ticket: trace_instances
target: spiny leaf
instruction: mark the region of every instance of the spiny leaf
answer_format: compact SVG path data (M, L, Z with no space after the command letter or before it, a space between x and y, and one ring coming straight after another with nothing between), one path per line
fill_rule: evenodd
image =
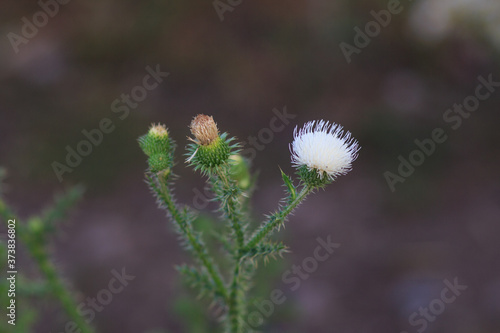
M286 175L280 167L281 174L284 182L284 183L288 190L288 192L290 196L289 200L292 201L296 198L297 195L295 186L293 184L289 176Z
M264 261L267 262L271 258L275 259L276 255L282 256L283 253L288 252L288 247L281 242L277 243L269 242L262 242L254 247L244 254L245 257L253 259L257 257L263 257Z

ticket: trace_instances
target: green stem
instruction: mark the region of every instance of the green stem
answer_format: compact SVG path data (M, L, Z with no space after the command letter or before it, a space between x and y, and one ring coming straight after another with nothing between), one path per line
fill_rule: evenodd
M308 186L304 186L301 191L294 200L284 207L279 211L271 216L269 220L263 223L257 231L251 238L244 247L245 251L248 251L256 246L263 239L276 229L280 224L284 222L287 216L296 208L298 204L302 202L305 198L312 190L312 188Z
M7 221L10 219L16 220L17 233L19 237L27 247L29 252L34 259L45 278L50 289L53 295L59 300L68 316L78 327L82 333L92 333L93 329L89 326L77 310L77 305L72 296L59 277L55 268L48 257L46 249L45 249L42 235L36 235L32 233L20 223L19 219L12 213L4 202L0 199L0 216Z
M231 223L232 228L237 238L238 250L242 249L244 245L244 234L241 225L241 216L239 204L240 204L236 196L240 193L235 192L230 194L227 199L227 200L221 203L223 209ZM221 180L223 187L223 191L229 191L236 186L235 182L229 179L229 176L223 172L221 168L217 168L217 177Z
M232 280L229 293L229 298L227 302L228 308L228 318L227 324L230 333L240 333L242 329L241 325L242 319L242 308L243 300L238 294L243 287L241 282L242 256L242 249L244 248L245 238L243 229L241 224L242 218L240 197L241 193L235 181L231 179L227 168L217 168L216 173L217 178L210 177L215 191L220 199L222 209L230 223L237 240L237 251L235 254L235 260ZM221 193L218 194L218 186L221 186ZM217 184L218 179L221 185Z
M70 319L76 324L82 333L92 333L93 329L89 326L82 316L77 312L77 304L57 274L57 272L54 266L50 261L46 252L42 245L35 242L32 242L28 247L31 254L35 259L41 271L47 280L48 285L54 296L59 300Z
M230 333L240 333L241 328L240 325L240 305L238 301L238 293L240 276L241 264L239 259L235 265L232 282L230 288L230 294L228 304L228 308L229 313L228 322L230 329Z
M226 300L228 296L226 288L218 269L213 261L209 256L204 245L196 238L186 220L177 207L171 194L166 181L163 181L157 177L158 182L161 188L158 192L154 180L148 177L151 185L155 191L160 197L165 204L167 209L171 214L173 219L187 239L189 243L214 282L220 295Z

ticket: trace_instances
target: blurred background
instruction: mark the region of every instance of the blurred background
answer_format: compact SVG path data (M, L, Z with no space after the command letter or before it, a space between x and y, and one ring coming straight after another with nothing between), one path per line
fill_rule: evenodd
M3 1L0 6L0 165L8 170L2 194L23 218L36 214L52 201L52 196L76 184L85 184L86 194L52 240L52 255L60 271L81 299L96 296L123 267L136 278L97 313L92 323L99 332L215 332L214 316L204 300L193 301L194 292L182 285L174 266L190 260L180 247L163 211L158 209L143 180L146 161L135 140L154 122L165 123L178 143L176 173L180 176L176 186L177 200L203 210L202 220L210 222L215 206L206 202L203 179L183 164L189 121L198 113L212 114L220 129L244 141L253 169L260 174L254 201L256 221L275 208L283 192L279 168L293 175L288 147L295 127L309 120L323 119L343 124L363 147L351 173L308 199L291 218L280 236L292 250L284 259L262 267L257 290L264 299L275 288L283 290L286 298L260 329L265 332L410 333L414 332L493 333L500 332L500 156L499 152L500 88L494 84L480 91L491 94L463 114L446 112L476 93L481 79L499 82L500 4L497 0L453 0L385 1L318 0L257 2L245 1L119 1L107 0L71 1L66 4L43 1ZM295 289L283 280L283 273L313 254L319 236L342 245ZM58 304L50 299L26 299L33 312L30 332L62 332L67 319ZM435 128L442 128L447 138L410 174L389 185L387 173L398 176L399 164L418 148L414 141L428 139ZM68 149L86 151L84 131L99 129L104 118L108 130L86 156L68 166ZM452 303L441 303L445 281L467 286ZM25 250L19 260L19 272L35 280L39 274ZM418 311L431 307L428 318ZM66 166L57 177L54 167Z

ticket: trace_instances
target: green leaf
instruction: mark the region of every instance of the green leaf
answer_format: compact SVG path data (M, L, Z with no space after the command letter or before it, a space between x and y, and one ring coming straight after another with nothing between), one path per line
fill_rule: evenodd
M281 173L284 183L288 190L288 192L290 196L290 201L293 201L297 196L297 194L296 189L291 180L290 177L285 174L281 168L280 169Z

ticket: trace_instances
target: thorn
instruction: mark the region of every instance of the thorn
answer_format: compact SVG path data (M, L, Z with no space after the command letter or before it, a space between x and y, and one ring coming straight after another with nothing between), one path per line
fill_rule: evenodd
M191 161L195 156L199 148L197 148L193 154L185 161L189 163L190 161L191 163Z

